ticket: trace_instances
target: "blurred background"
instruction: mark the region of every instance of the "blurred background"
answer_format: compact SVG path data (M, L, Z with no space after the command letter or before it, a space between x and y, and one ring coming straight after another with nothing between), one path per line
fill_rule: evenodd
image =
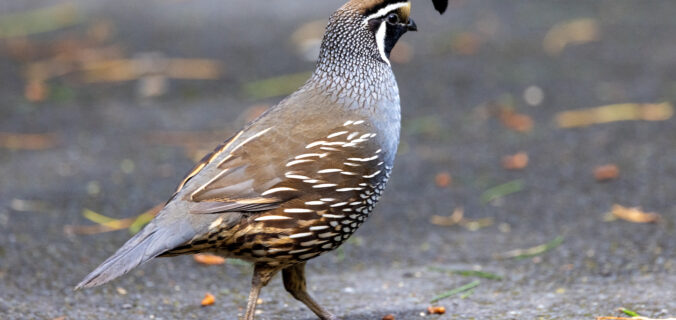
M676 179L676 125L672 116L676 92L676 2L615 0L537 1L451 0L449 11L440 17L427 1L415 0L412 11L420 32L405 35L391 56L402 99L403 125L400 151L389 187L371 219L340 249L309 262L309 287L319 302L344 319L379 319L391 315L398 319L593 319L597 316L627 316L619 307L658 319L676 315ZM0 0L0 274L0 319L143 319L232 318L243 313L250 282L250 266L239 261L190 256L157 260L104 287L73 293L71 288L151 218L157 205L165 202L194 162L237 129L301 85L311 72L327 16L344 1L151 0L147 1L59 0ZM263 291L258 319L313 319L313 314L284 291L279 280L275 280ZM206 292L214 296L215 304L201 308Z

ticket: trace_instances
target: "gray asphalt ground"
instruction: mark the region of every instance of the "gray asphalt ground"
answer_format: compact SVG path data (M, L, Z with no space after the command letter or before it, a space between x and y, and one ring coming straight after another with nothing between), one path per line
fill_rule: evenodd
M413 53L410 62L394 64L401 92L404 122L401 149L391 183L374 215L339 252L324 255L309 263L309 286L318 301L345 320L378 319L392 313L399 319L592 319L601 315L617 316L621 306L655 318L676 317L676 120L657 122L627 121L573 129L558 129L553 120L557 112L617 103L676 101L676 2L651 0L506 1L502 0L453 1L449 12L440 18L426 1L415 0L413 13L421 32L404 36ZM171 81L168 95L152 99L137 98L134 82L86 85L58 78L49 83L72 94L35 104L24 100L20 65L0 50L0 132L59 134L61 143L51 149L33 151L0 149L0 319L233 319L243 313L250 282L250 267L232 262L210 267L199 265L190 257L158 259L101 288L75 292L71 288L130 236L126 230L94 235L65 235L63 226L93 224L80 214L86 208L116 218L130 217L166 200L193 163L183 148L154 142L146 137L161 132L210 132L213 145L243 124L242 114L253 105L271 104L280 98L257 100L242 94L242 86L252 80L311 70L313 64L299 55L289 36L303 23L327 17L342 1L125 1L81 1L86 19L109 19L115 26L114 40L123 44L130 56L140 52L161 52L170 57L219 59L226 66L219 81ZM565 47L558 56L544 53L542 41L553 25L586 17L599 22L598 41ZM277 278L263 292L258 319L313 319L313 314L286 293ZM477 269L501 275L502 281L485 279L465 298L455 295L437 303L447 309L446 315L424 315L432 297L477 279L435 271L430 268ZM517 133L501 124L491 106L507 101L535 121L530 133ZM663 220L655 225L603 220L615 203L660 213ZM460 206L468 219L493 218L494 224L474 231L459 226L445 227L430 224L432 215L447 215ZM496 259L496 254L546 243L560 235L564 244L532 259ZM520 178L524 190L484 204L480 196L489 188ZM531 162L523 172L502 169L501 156L526 150ZM593 167L614 162L621 169L620 178L603 184L594 181ZM24 10L59 1L3 0L0 14ZM468 32L479 36L481 43L473 54L462 54L452 40ZM533 108L524 101L523 91L534 84L544 91L544 102ZM83 32L84 24L34 37L34 41L49 41L63 34ZM449 188L435 186L435 175L448 171L454 179ZM205 292L216 295L215 305L199 307Z

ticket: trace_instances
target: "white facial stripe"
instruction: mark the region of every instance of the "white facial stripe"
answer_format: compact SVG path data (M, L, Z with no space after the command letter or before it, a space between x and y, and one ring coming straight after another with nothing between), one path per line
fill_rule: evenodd
M366 23L372 19L382 17L391 12L405 6L409 5L409 3L407 2L399 2L401 3L397 3L389 5L381 9L377 12L366 17L365 22Z
M385 50L385 41L387 24L384 22L382 22L375 35L377 44L381 58L381 59L389 65L390 65L390 62L386 55Z

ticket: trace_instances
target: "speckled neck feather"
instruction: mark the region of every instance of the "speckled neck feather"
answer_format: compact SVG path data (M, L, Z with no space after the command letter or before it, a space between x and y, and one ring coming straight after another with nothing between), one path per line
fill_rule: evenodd
M335 102L342 103L348 108L359 108L398 103L399 99L398 87L390 66L381 60L374 34L367 28L363 16L355 9L345 6L334 13L330 18L321 47L316 69L306 85L320 90L329 96Z

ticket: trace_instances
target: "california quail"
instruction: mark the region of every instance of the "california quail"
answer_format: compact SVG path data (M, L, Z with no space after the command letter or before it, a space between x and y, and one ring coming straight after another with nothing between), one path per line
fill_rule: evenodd
M351 0L331 15L324 37L316 69L305 85L252 122L205 157L188 175L155 219L84 279L76 288L97 286L116 278L154 257L209 252L250 261L254 264L254 274L245 319L252 320L259 292L280 269L285 287L294 297L304 303L321 319L338 319L314 302L306 291L304 269L306 261L339 246L365 221L378 200L389 177L399 140L400 122L400 103L398 89L389 61L390 52L402 34L418 28L409 16L411 6L409 0ZM433 0L436 9L443 13L448 0Z

